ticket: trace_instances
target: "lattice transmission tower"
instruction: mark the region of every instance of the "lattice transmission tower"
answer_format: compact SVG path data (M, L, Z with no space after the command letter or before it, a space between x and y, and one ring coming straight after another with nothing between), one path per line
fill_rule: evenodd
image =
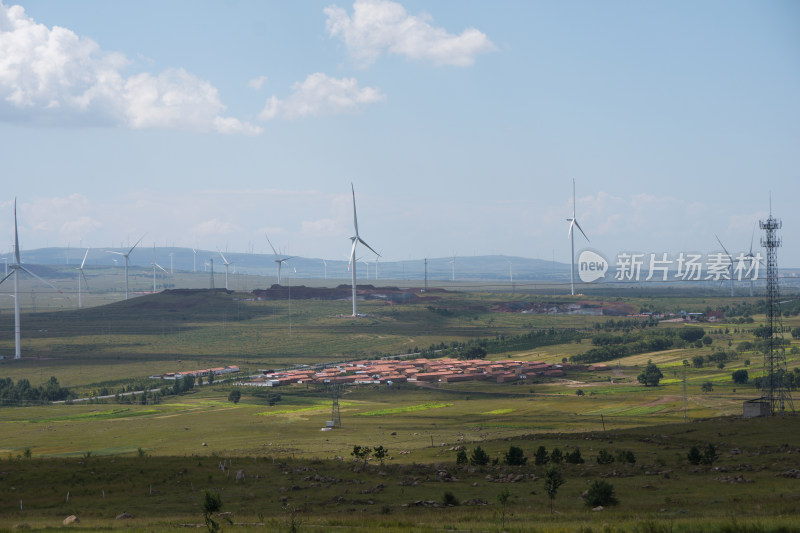
M767 219L759 221L760 229L764 230L765 235L761 240L761 244L766 250L767 256L766 319L767 335L766 340L767 344L764 357L762 385L762 396L764 401L769 403L770 411L773 415L789 411L794 412L791 395L786 382L787 367L783 339L783 329L780 306L778 269L777 260L777 249L782 245L781 238L777 236L777 232L782 226L782 221L773 217L770 207L770 214Z

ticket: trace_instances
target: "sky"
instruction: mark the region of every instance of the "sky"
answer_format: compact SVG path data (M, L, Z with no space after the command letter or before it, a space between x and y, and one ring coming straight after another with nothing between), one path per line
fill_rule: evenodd
M16 197L21 249L61 246L117 247L136 242L238 252L269 253L265 233L281 252L298 256L347 260L353 230L351 184L355 188L360 236L386 260L498 254L569 262L568 221L572 214L572 179L576 185L575 215L591 242L576 238L576 251L586 245L611 257L621 252L718 252L717 236L732 254L749 249L756 221L772 212L783 220L779 266L800 267L800 170L800 3L791 0L694 2L441 0L435 2L372 0L342 1L70 0L0 1L0 152L3 192L0 196L0 252L13 247L13 205Z

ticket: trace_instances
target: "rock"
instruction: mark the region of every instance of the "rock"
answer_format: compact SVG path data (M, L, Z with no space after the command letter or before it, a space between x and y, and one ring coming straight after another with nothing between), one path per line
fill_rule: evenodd
M236 484L240 481L244 481L246 476L244 470L240 470L236 472L235 479Z
M604 507L602 506L598 506L593 508L592 507L592 511L603 511L604 509Z
M79 518L75 515L70 515L63 520L63 525L69 525L74 523L78 523L80 522Z
M206 447L207 445L207 443L206 442L202 442L201 446Z
M132 519L135 517L134 516L126 512L124 512L116 516L116 520Z

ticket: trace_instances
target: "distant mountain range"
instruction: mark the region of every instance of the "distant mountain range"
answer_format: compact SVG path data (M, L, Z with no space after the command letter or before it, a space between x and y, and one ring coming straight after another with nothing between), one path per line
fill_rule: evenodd
M429 281L505 281L538 281L569 282L569 264L543 260L499 255L456 257L454 266L452 257L427 258L427 277ZM198 250L196 256L191 248L161 247L155 249L156 262L167 270L207 272L210 268L209 259L213 259L214 272L224 273L225 267L222 257L217 251ZM281 275L287 279L324 279L326 275L330 279L349 279L348 261L316 258L294 257L283 264ZM376 267L378 280L425 280L425 259L418 260L357 262L358 282L365 282L376 278ZM51 247L20 251L23 264L49 266L80 266L86 249ZM229 264L229 272L271 276L277 276L277 267L272 254L223 253ZM90 250L85 265L90 268L124 266L124 257L109 252L128 252L125 248L97 248ZM153 261L153 248L138 248L130 254L129 267L151 268Z

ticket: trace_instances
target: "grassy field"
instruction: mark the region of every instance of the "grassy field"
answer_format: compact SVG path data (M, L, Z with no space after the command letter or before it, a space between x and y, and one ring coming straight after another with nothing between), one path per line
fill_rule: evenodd
M800 467L800 419L793 417L741 421L742 402L760 394L752 385L734 385L730 373L742 369L759 376L763 354L745 351L723 365L686 368L686 402L683 398L683 361L732 349L752 337L761 316L749 324L703 324L713 344L632 355L611 361L609 372L569 371L565 379L529 379L509 384L482 382L344 388L340 397L342 428L320 432L331 417L331 394L323 385L275 388L281 399L275 403L245 387L239 404L226 400L233 384L217 383L149 405L83 402L0 408L0 528L58 529L66 514L79 514L81 529L164 530L201 522L200 503L205 488L220 493L239 530L280 531L796 531L800 480L778 475ZM47 310L23 314L23 360L0 362L0 376L42 385L52 376L82 397L107 386L113 392L155 373L237 364L247 373L261 369L408 353L443 343L510 338L540 329L578 330L579 341L490 354L490 358L559 362L592 348L590 338L609 317L493 312L499 302L578 302L586 297L485 293L421 293L417 302L399 306L368 300L358 305L366 318L350 319L347 301L254 301L247 292L164 292L77 310ZM567 481L554 504L559 514L551 515L542 479L544 467L532 465L534 450L541 445L569 450L579 446L587 461L584 465L561 465ZM696 311L730 304L730 298L667 296L626 298L637 309ZM603 478L614 484L621 504L595 513L579 498L589 482ZM480 446L501 462L494 467L455 467L456 452ZM696 467L685 462L689 447L714 443L721 457L713 467ZM385 465L354 462L350 454L354 446L385 446L391 454ZM597 465L594 460L600 449L634 451L637 465ZM651 359L665 374L659 387L644 387L635 378ZM0 313L0 353L13 353L13 316ZM525 467L502 466L503 455L512 444L522 447L530 460ZM445 492L451 492L462 505L441 507ZM786 351L790 370L800 365L800 356ZM504 487L511 492L506 508L496 498ZM136 517L124 522L113 518L125 510ZM800 326L797 316L783 319L788 328ZM664 322L656 328L684 328L684 324ZM239 469L248 475L244 483L234 480ZM713 383L713 391L701 391L705 382ZM509 483L507 474L523 477Z

